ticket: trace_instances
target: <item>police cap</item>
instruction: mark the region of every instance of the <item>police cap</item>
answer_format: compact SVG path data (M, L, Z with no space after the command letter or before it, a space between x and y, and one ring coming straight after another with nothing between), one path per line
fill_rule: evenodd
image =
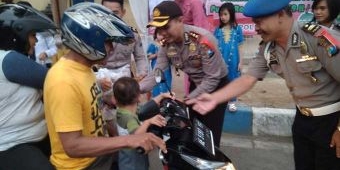
M291 0L249 0L245 5L244 7L243 14L248 17L256 18L268 16L277 12L284 8L288 5Z
M152 26L157 27L161 27L166 25L169 21L170 20L179 16L183 16L183 13L180 7L173 1L164 1L159 4L153 9L153 20L146 26L148 27Z

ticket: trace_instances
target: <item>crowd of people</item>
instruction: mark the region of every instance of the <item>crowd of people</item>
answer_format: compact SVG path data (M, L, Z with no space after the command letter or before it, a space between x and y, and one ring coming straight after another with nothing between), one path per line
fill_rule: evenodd
M296 115L292 128L295 166L295 170L340 170L340 92L339 62L340 58L340 26L335 21L340 12L340 4L338 0L315 0L312 5L313 19L307 23L300 23L294 20L289 4L291 0L279 0L275 3L268 4L268 0L251 0L245 4L243 14L251 18L255 25L255 30L262 38L258 52L249 65L247 71L242 73L242 58L241 53L244 40L243 32L237 21L234 4L230 2L223 3L218 9L219 25L215 28L207 21L201 0L187 0L161 1L155 5L151 13L151 20L146 27L154 29L154 44L149 47L146 55L139 33L122 20L125 14L124 0L102 0L101 4L88 2L75 4L65 10L59 29L51 19L25 1L0 5L0 86L2 90L0 96L0 169L56 169L60 170L73 169L100 170L120 169L129 170L150 168L147 156L137 153L136 148L142 148L146 154L157 148L167 153L166 144L162 139L147 131L149 125L166 126L166 119L159 115L141 122L138 118L138 107L142 107L140 97L142 93L153 92L151 103L159 104L162 98L171 98L185 102L190 108L190 117L196 118L212 130L215 144L219 148L226 108L231 112L237 112L237 97L251 89L257 81L264 78L269 69L284 79L296 105ZM166 93L167 87L171 87L171 79L180 74L180 69L187 77L186 96L182 99ZM148 72L150 61L153 69L165 70L167 80L161 84L157 83L154 72ZM132 71L133 63L136 62L136 71Z

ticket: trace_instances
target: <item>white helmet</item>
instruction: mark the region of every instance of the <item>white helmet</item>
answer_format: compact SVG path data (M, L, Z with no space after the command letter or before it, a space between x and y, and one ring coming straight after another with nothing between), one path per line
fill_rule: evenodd
M104 42L108 41L125 44L132 42L134 39L134 35L130 27L118 17L105 7L96 3L84 2L85 3L80 3L70 7L64 12L62 20L61 25L62 34L64 42L63 43L68 47L92 61L100 60L106 57L106 52Z

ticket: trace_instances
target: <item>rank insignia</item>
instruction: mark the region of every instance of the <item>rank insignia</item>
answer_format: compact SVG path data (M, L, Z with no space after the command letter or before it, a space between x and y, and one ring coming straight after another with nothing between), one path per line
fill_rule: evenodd
M316 24L308 23L306 23L302 28L303 30L313 35L322 27Z
M189 34L190 36L197 40L199 39L200 34L196 33L191 31Z
M174 57L177 53L177 49L173 46L170 46L167 50L167 56L170 58Z

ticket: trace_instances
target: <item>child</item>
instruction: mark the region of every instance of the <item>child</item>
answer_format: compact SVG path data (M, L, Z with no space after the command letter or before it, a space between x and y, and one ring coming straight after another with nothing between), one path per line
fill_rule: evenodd
M244 41L241 27L237 25L235 14L235 9L233 3L224 3L219 9L219 18L220 24L218 28L214 32L215 37L217 38L219 44L219 48L226 64L227 64L228 68L228 78L230 82L240 76L241 66L242 65L241 58L239 53L240 49L239 49L243 41ZM236 98L229 101L228 107L229 111L233 112L237 111L236 102Z
M129 77L121 77L114 83L113 88L114 99L117 107L117 126L119 135L140 134L145 133L150 125L156 125L160 127L165 126L166 124L165 118L160 115L157 115L151 118L146 120L142 123L138 120L138 118L136 114L139 101L140 93L139 86L138 82L134 79ZM120 151L119 152L119 169L124 170L148 170L149 165L148 158L147 154L140 154L135 151L137 150L125 149ZM162 99L166 97L172 97L166 94L162 94L153 99L158 105Z
M157 33L157 29L155 29L154 36L154 43L150 44L147 50L147 56L151 63L151 67L153 70L156 63L157 55L158 50L160 45L162 45L162 42L161 42L163 38L160 34ZM167 92L168 90L165 83L168 83L167 84L168 87L171 87L172 77L171 72L171 68L170 66L164 71L164 75L166 80L167 81L164 83L160 83L155 86L152 91L152 96L154 97L160 94L161 93Z

